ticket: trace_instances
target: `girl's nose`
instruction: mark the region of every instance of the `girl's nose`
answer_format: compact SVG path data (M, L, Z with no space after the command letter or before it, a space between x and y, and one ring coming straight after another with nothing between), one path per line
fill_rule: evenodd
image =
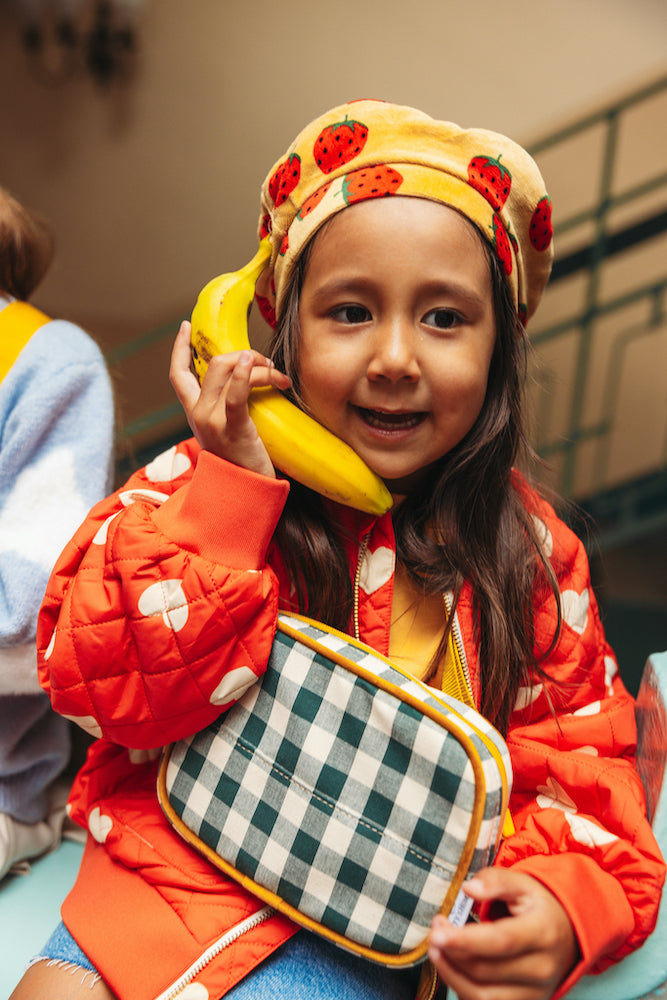
M368 378L372 380L407 381L413 382L419 380L420 372L416 351L416 333L404 322L396 321L379 325L375 333L372 352L367 371Z

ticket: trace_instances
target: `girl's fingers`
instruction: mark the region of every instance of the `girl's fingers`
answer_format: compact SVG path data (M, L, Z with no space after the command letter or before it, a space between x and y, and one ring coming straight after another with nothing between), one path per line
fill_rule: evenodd
M174 344L170 368L170 377L193 434L202 448L239 465L268 476L275 476L274 468L249 413L248 399L253 388L267 386L285 389L291 384L289 378L276 370L272 362L257 351L249 349L218 355L211 359L201 385L190 367L190 325L186 320L181 325Z
M266 358L264 359L267 364L267 372L270 384L283 391L289 388L291 384L291 379L284 373L278 370L271 359Z
M538 989L532 984L515 981L511 978L505 981L492 977L486 981L478 981L471 977L465 969L459 968L448 962L446 958L429 951L429 958L437 970L442 981L455 992L458 1000L477 1000L481 995L487 1000L546 1000L549 995Z
M455 927L444 918L436 918L431 931L430 942L433 946L444 950L453 962L475 961L479 958L495 961L510 959L525 952L526 944L523 940L521 934L515 931L513 924L502 925L497 921L485 923L469 923L462 927Z
M465 883L464 890L469 896L479 902L500 899L510 902L517 899L534 885L533 880L526 876L520 876L517 880L517 872L499 867L488 867L478 871L474 877Z
M246 431L248 416L248 398L251 388L251 377L253 370L254 360L251 351L245 351L240 354L236 363L231 371L225 399L226 418L228 434L233 437L240 431Z
M277 370L271 361L258 352L248 349L247 350L214 356L210 362L201 387L203 396L218 395L227 385L231 378L236 367L240 362L249 368L249 388L273 385L279 389L283 390L289 387L290 381L288 377Z
M533 983L535 978L535 956L542 950L525 939L520 928L511 927L512 918L505 918L505 926L494 922L487 924L469 924L470 935L459 940L453 930L450 936L446 930L439 935L436 921L430 937L430 948L451 965L465 971L471 978L481 982L510 981L527 984Z
M516 991L509 996L518 998L524 996L542 1000L550 996L579 960L578 947L574 929L562 905L548 889L526 873L499 868L481 870L466 886L466 893L478 901L502 903L503 917L457 927L441 916L434 919L429 940L429 956L445 981L455 989L461 1000L476 997L476 986L483 986L485 996L501 999L507 986Z
M171 382L182 404L190 409L199 398L201 390L207 395L219 394L224 387L241 355L250 356L252 360L251 387L272 385L281 390L288 389L291 380L284 374L276 369L272 361L260 353L250 349L219 355L212 358L201 388L197 378L191 370L191 323L185 319L181 324L173 345L169 374Z
M181 403L186 410L194 404L199 396L199 386L196 378L190 369L190 335L191 329L189 321L183 321L180 327L173 346L170 363L169 376L172 385Z

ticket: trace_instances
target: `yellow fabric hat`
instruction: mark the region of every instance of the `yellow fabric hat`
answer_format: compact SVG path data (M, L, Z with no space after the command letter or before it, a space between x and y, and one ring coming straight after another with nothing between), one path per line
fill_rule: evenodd
M425 197L455 208L472 221L495 250L507 275L520 317L525 323L536 309L550 273L553 254L551 204L537 166L525 149L499 133L477 129L463 129L451 122L437 121L417 109L374 100L361 100L336 107L310 123L300 133L286 154L273 166L262 187L259 238L271 234L273 279L270 299L257 297L262 314L273 324L293 267L308 240L328 218L350 205L368 198L396 195Z

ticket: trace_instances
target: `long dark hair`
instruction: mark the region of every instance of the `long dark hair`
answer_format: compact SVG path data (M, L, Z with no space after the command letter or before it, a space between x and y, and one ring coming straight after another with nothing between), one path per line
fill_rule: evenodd
M496 328L496 338L484 405L473 427L461 442L436 463L425 482L402 502L393 517L398 557L417 588L426 595L453 592L455 609L465 580L471 583L481 676L482 712L504 733L520 686L529 684L533 672L546 676L540 665L554 647L561 626L557 582L551 565L542 552L538 531L523 500L514 468L535 458L524 429L523 400L528 344L500 264L486 240L478 234L489 261ZM349 629L354 597L344 544L319 495L294 482L276 538L295 583L299 606L308 614L343 630ZM294 397L299 402L299 301L313 240L297 262L288 287L274 341L273 362L291 377ZM536 650L532 616L537 589L542 599L551 592L556 605L558 626L546 649ZM451 624L450 620L434 660L444 653Z

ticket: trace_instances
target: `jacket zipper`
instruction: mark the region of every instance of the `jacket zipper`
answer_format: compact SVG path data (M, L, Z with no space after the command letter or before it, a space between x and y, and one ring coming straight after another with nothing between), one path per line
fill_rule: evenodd
M452 619L451 633L457 655L462 668L467 688L473 705L475 705L468 664L463 643L457 614L452 615L452 596L448 591L443 597L448 617ZM369 531L363 538L360 546L359 555L354 581L353 612L354 638L361 642L359 616L359 601L360 579L363 563L369 543L371 531Z
M457 655L463 671L466 684L473 706L475 703L472 688L468 664L462 639L458 617L456 612L452 615L452 596L450 592L446 592L443 596L448 617L452 619L451 632Z
M461 634L457 613L454 613L452 624L452 633L454 644L462 666L466 683L471 699L472 706L476 706L472 690L469 671ZM515 832L512 816L509 807L508 802L502 832L503 839ZM449 615L451 616L452 602L452 596L449 592L444 595L445 604Z
M275 914L276 910L270 906L265 906L234 926L208 948L184 974L155 999L158 1000L172 1000L180 994L204 968L226 948L235 942L239 937L255 928Z
M360 577L363 563L369 543L371 531L369 531L363 538L361 543L356 571L354 580L353 609L354 638L361 642L360 634L359 617L359 601Z

